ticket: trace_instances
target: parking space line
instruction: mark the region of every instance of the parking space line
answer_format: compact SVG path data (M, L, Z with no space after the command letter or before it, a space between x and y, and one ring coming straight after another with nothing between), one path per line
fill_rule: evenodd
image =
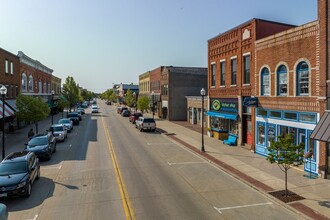
M62 163L59 164L61 165L57 165L43 166L40 168L44 169L61 169L62 165Z
M171 163L173 162L168 162L167 161L168 165L172 166L170 165L179 165L194 164L199 164L208 163L205 161L202 161L198 162L177 162Z
M33 219L27 219L30 220L36 220L38 217L38 215L36 214Z
M220 208L214 207L214 209L216 209L221 215L222 213L222 211L225 210L235 209L242 208L250 207L261 206L267 205L271 205L274 203L268 202L266 203L261 203L248 205L238 206L228 207Z
M175 144L171 142L165 143L149 143L148 141L147 145L175 145Z

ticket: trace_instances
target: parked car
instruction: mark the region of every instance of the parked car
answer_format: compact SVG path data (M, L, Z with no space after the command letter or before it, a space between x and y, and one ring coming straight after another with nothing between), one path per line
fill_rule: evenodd
M2 203L0 203L0 220L8 220L8 210L6 205Z
M61 124L54 124L50 127L49 131L53 131L52 132L57 142L58 141L62 141L64 142L67 137L67 129L65 125Z
M91 109L91 113L98 113L98 106L94 105L92 105Z
M31 194L32 185L34 181L40 178L40 168L39 161L37 157L34 153L30 152L13 152L6 156L0 164L0 197L22 196L29 197Z
M82 119L82 113L78 111L75 111L71 113L75 113L78 114L79 121L83 120Z
M139 129L141 131L147 130L154 131L156 130L156 123L154 119L153 118L149 118L139 117L138 120L135 121L135 127Z
M48 160L52 159L51 158L53 153L56 152L56 140L53 134L51 134L51 132L46 133L48 134L40 134L35 136L27 143L26 144L24 151L29 152L33 152L39 158L44 158Z
M62 124L66 127L68 132L72 132L71 131L73 128L73 124L72 120L71 120L68 118L64 118L59 120L58 119L58 124Z
M85 109L82 107L78 107L77 110L77 112L81 113L83 116L85 113Z
M79 114L77 113L72 112L67 114L69 115L67 116L71 121L72 119L73 125L79 125L79 120L80 122L79 118Z
M129 110L123 110L121 114L123 117L129 117L131 113L130 112Z
M128 108L123 106L122 107L118 107L117 109L117 113L121 114L124 110L128 110Z
M136 120L140 117L143 117L142 113L134 113L129 116L129 121L134 124Z

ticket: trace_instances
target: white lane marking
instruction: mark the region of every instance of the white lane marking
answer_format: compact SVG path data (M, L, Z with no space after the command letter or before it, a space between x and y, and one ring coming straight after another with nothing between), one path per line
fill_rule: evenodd
M42 169L61 169L62 165L62 161L60 164L61 165L54 165L46 166L42 166Z
M266 205L270 205L274 203L268 202L266 203L261 203L248 205L240 206L236 206L230 207L220 208L214 207L221 215L222 213L221 211L225 210L234 209L243 208L250 207L261 206Z
M27 219L30 220L36 220L38 217L38 215L36 214L33 219Z
M168 165L172 166L170 165L178 165L193 164L197 164L208 163L205 161L202 161L198 162L175 162L177 163L173 162L175 163L171 162L168 162L167 161Z

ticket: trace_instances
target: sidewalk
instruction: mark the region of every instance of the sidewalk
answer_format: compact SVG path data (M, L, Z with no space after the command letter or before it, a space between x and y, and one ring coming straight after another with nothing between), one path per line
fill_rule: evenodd
M222 169L260 191L267 194L271 197L268 193L274 191L285 190L284 174L276 164L270 164L264 157L254 153L242 147L231 147L222 143L222 141L204 135L204 141L205 153L200 153L201 145L201 128L197 125L192 125L187 122L172 122L156 118L157 129L168 137L181 144L189 148L196 153L206 158L211 162L216 164ZM296 202L286 203L276 200L281 204L291 209L304 214L312 219L330 219L330 180L321 178L311 179L303 176L309 173L304 172L302 167L300 168L293 168L288 171L288 190L289 190L305 198Z

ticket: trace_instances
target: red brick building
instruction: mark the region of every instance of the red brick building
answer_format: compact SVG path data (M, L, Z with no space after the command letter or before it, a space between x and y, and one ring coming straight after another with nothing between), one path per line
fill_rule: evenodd
M258 19L253 19L209 40L208 41L208 82L209 110L207 114L209 117L209 126L217 137L224 138L230 134L236 136L238 145L247 145L254 150L254 109L256 102L253 96L255 88L254 68L254 45L255 41L268 36L293 27L295 26Z

